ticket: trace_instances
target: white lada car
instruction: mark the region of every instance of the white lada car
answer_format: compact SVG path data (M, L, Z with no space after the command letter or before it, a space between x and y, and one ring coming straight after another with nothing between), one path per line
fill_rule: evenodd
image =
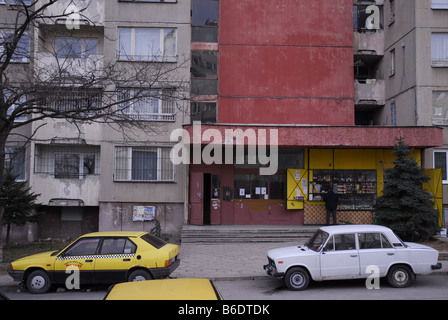
M266 273L271 276L283 278L287 287L293 290L303 290L307 288L311 279L315 281L364 278L369 278L373 273L373 269L379 277L387 277L388 282L395 287L406 287L412 284L416 275L424 275L429 274L436 269L440 269L441 265L438 261L438 251L425 245L403 242L397 237L391 229L376 225L340 225L320 227L305 245L280 248L267 251L268 264L264 266Z

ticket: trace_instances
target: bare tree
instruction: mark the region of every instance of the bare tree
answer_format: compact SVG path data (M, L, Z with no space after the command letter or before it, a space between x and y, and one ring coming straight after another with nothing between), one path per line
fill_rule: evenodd
M148 127L148 122L140 121L163 116L141 112L141 105L150 99L161 99L168 102L173 110L171 117L182 111L183 101L188 100L188 80L178 77L178 70L188 68L187 58L173 62L156 52L156 60L136 63L127 59L117 62L117 54L114 59L106 60L102 55L90 53L92 49L87 42L79 48L62 36L59 42L50 44L44 41L46 37L54 39L59 32L63 36L69 29L75 29L75 23L81 24L80 29L90 28L96 24L86 13L90 6L90 1L82 1L83 8L76 1L46 0L5 0L7 9L3 20L0 24L0 169L5 168L5 149L8 139L17 132L18 128L38 123L33 132L26 139L32 139L36 130L45 125L44 120L61 118L68 122L76 124L95 122L108 123L117 128L126 128L147 126L146 130L158 131L152 122ZM53 7L60 6L62 1L66 9L56 13ZM2 228L0 227L0 261L2 261ZM0 189L3 184L4 175L0 173ZM0 207L0 226L2 225L3 211ZM70 39L77 37L75 31Z

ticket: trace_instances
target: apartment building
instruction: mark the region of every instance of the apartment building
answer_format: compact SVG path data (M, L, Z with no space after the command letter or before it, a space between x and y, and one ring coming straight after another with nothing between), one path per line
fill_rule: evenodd
M448 204L447 151L448 142L446 136L448 72L448 2L444 0L379 0L375 1L354 1L355 65L355 81L356 123L360 125L415 126L435 126L443 128L443 145L436 148L429 148L424 152L423 163L424 168L442 168L443 204ZM379 29L371 30L361 23L371 14L365 11L371 4L379 8ZM437 200L441 206L441 199Z
M216 161L190 164L189 224L264 225L300 225L325 223L324 195L332 186L341 197L338 219L354 223L373 223L373 203L382 190L384 169L391 166L392 150L397 138L401 136L414 148L417 159L422 160L422 150L441 145L443 132L437 128L416 123L393 126L383 121L381 116L387 102L385 78L383 69L386 52L384 22L378 23L379 18L384 19L384 5L383 1L321 0L287 0L279 2L261 2L254 0L192 0L192 120L202 120L200 129L197 125L186 126L190 136L199 138L192 144L202 148L202 155L213 156ZM260 172L267 164L250 152L260 146L259 134L272 137L267 147L278 153L278 170L273 174L265 175ZM210 141L224 149L222 159L211 153ZM244 161L239 161L235 155L238 148L245 148ZM370 5L375 5L375 10L367 10ZM371 14L378 18L372 22Z
M69 238L93 231L118 230L151 230L155 225L155 219L160 222L163 233L176 240L184 223L185 197L187 186L187 166L173 165L168 155L174 143L170 141L170 133L189 121L188 106L189 81L190 69L190 1L146 1L97 0L93 1L59 1L46 9L45 15L52 18L38 19L37 24L30 27L24 40L30 57L17 59L11 67L25 68L44 84L55 77L53 71L57 69L60 87L52 88L39 102L66 112L87 105L100 108L115 101L122 101L117 104L127 121L71 121L58 117L33 122L16 130L9 140L7 150L11 155L15 152L16 157L7 157L14 172L20 173L19 179L27 181L35 193L39 193L40 210L46 213L45 221L22 228L13 226L13 239ZM1 14L14 23L14 4L0 3ZM131 100L138 94L142 94L149 91L147 99ZM36 5L45 5L44 0Z
M147 87L156 96L123 109L129 120L122 125L89 121L77 124L57 118L24 126L9 142L7 151L17 156L8 158L13 170L31 185L47 215L45 221L16 232L23 238L66 237L96 230L149 230L154 227L153 215L161 223L162 231L175 240L184 224L205 225L300 225L325 223L324 194L332 187L340 194L339 219L353 223L373 223L373 203L382 190L384 170L392 165L392 147L401 135L414 150L414 156L427 168L439 167L445 153L443 129L439 128L445 112L434 101L443 102L446 85L443 62L445 0L390 1L328 0L288 0L277 2L250 0L134 0L98 0L91 3L78 19L79 28L73 28L73 19L46 19L24 39L32 58L15 61L14 67L26 68L43 77L48 66L59 67L60 57L66 73L81 76L80 71L106 73L111 65L121 67L123 77L143 66L153 66L153 74L165 75ZM45 102L69 109L78 103L100 104L100 93L108 92L106 99L128 99L143 89L138 74L133 81L125 80L108 83L106 91L91 85L88 92L79 92L67 84L47 96ZM191 153L187 163L174 165L168 157L176 141L170 141L170 133L179 128L185 128ZM66 11L70 1L60 1L49 9L56 13ZM264 159L250 152L261 148L263 140L268 150ZM260 174L274 162L277 170L268 174ZM33 136L26 149L20 148L29 136ZM5 3L0 9L6 17L8 12Z

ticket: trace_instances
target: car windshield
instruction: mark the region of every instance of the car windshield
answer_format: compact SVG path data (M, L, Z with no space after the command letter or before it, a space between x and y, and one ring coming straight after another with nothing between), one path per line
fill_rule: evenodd
M318 252L328 238L329 234L321 230L318 230L310 239L305 245L306 246L310 249L317 252L317 250Z

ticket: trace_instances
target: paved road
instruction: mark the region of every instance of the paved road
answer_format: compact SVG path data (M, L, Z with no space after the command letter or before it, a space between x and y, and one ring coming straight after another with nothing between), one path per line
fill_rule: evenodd
M246 299L251 300L415 300L448 300L448 276L436 275L429 275L431 276L419 277L412 287L408 288L400 289L390 287L383 279L380 283L380 289L376 290L368 290L365 285L365 280L333 281L328 281L319 283L313 282L308 289L304 291L290 291L284 286L282 281L276 279L256 280L245 280L236 282L232 281L215 281L216 285L225 299L236 300L242 300Z
M320 300L433 300L448 300L448 275L431 275L429 276L420 276L412 287L403 289L392 288L385 281L381 281L379 290L370 290L366 289L364 280L337 281L330 281L319 283L312 283L306 291L296 292L286 289L281 280L266 277L253 280L216 280L215 284L225 300ZM7 286L0 289L12 300L102 300L107 292L107 287L102 286L91 287L87 290L57 292L53 290L49 293L42 295L33 295L24 290L17 291L19 286Z

